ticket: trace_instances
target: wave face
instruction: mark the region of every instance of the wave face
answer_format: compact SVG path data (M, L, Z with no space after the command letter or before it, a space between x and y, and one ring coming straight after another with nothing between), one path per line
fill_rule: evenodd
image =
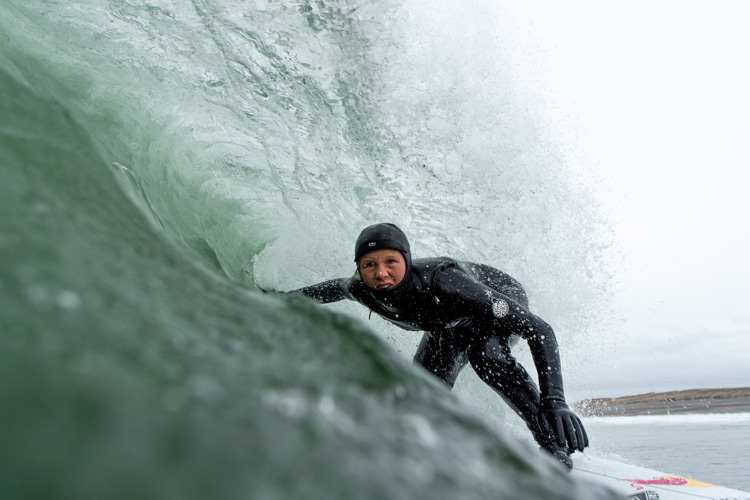
M146 2L5 0L0 5L0 306L3 338L0 347L0 495L4 498L226 498L291 499L606 498L607 493L572 481L526 443L516 441L411 366L407 359L355 317L296 298L285 300L257 293L254 284L289 288L351 273L351 244L362 226L387 219L403 225L421 257L439 253L488 262L509 270L541 290L557 287L557 293L536 295L563 325L582 330L587 318L566 308L559 295L584 300L596 292L589 276L596 245L585 197L517 102L496 61L484 61L471 46L461 46L430 63L438 49L423 43L435 34L410 30L419 17L437 15L426 6L379 2L168 0ZM491 96L476 92L488 78L501 88ZM474 64L477 74L455 71L462 64Z

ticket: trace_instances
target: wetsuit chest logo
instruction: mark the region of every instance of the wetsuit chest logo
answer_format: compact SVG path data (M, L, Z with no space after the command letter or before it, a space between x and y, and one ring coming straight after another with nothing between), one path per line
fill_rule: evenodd
M509 305L506 301L501 299L497 299L492 302L492 310L494 317L501 318L508 314L509 310Z

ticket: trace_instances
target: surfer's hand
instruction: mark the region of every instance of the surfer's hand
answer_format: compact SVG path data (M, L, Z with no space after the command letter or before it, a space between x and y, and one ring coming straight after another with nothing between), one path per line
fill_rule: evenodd
M543 398L541 402L541 419L543 428L555 436L559 446L566 447L571 451L576 450L583 451L589 444L588 437L580 419L568 406L564 401L557 399L549 399Z

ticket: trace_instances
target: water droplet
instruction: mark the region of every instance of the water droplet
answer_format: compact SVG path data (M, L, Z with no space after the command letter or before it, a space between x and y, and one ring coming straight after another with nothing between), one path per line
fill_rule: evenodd
M64 290L57 295L56 303L60 308L68 311L72 311L76 309L81 305L82 301L80 297L77 293L68 290Z

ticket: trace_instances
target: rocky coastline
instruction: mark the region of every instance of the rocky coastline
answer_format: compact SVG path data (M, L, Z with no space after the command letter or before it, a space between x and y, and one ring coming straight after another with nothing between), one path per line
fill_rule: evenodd
M572 405L577 412L583 416L630 416L710 413L731 413L750 412L750 386L741 388L697 389L664 392L655 392L631 396L612 398L597 398L578 401Z

